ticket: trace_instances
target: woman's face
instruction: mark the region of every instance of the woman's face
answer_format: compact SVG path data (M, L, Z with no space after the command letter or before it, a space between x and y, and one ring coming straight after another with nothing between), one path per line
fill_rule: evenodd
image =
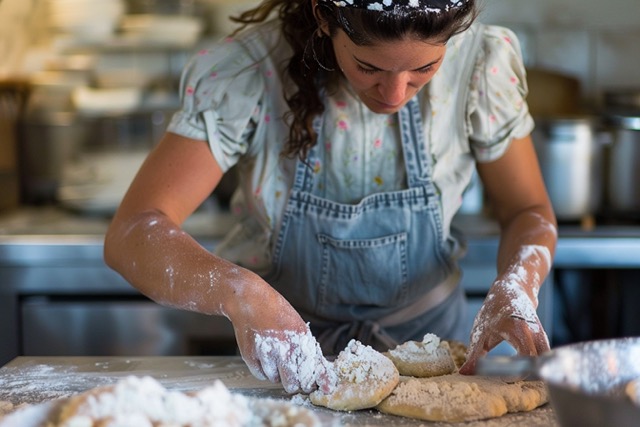
M446 50L446 44L430 44L424 41L407 38L400 41L387 42L368 46L357 46L342 30L338 30L337 35L332 39L338 65L349 82L363 103L373 112L383 114L390 114L398 111L427 83L431 80L442 63Z

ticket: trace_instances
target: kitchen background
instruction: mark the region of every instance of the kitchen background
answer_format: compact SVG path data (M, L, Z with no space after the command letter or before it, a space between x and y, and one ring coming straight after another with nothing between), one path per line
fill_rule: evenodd
M234 352L232 332L224 319L212 319L160 307L145 300L103 264L101 254L102 234L110 216L145 155L161 135L171 114L177 107L177 83L183 64L199 46L232 30L226 16L257 3L253 0L0 0L0 340L6 344L0 351L0 364L19 354L105 354L134 352L141 354ZM481 0L481 21L509 26L519 36L530 77L530 104L539 124L535 142L561 224L562 250L541 299L540 313L554 345L607 336L640 335L640 249L640 134L640 3L636 0L535 0ZM482 220L491 216L480 185L475 182L467 194L460 219L461 226L472 231L464 281L472 302L471 315L478 307L494 272L495 228ZM233 174L188 225L205 245L213 245L229 224L225 208L234 185ZM604 258L592 258L586 246L609 252Z

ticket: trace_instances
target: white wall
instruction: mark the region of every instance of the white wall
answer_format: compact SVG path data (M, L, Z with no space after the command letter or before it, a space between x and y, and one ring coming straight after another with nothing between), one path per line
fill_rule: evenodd
M505 25L516 31L522 43L527 65L568 73L580 79L585 97L589 103L598 104L604 90L619 88L630 88L640 89L640 0L481 0L483 9L480 20L489 23Z

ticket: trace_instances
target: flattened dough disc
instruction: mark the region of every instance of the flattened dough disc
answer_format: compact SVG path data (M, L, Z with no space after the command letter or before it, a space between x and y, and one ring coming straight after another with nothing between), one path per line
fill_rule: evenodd
M384 413L430 421L453 422L463 422L498 417L510 412L530 411L548 402L547 389L542 381L523 381L510 384L494 377L466 376L455 373L450 375L428 378L403 378L391 394L377 406L377 410Z

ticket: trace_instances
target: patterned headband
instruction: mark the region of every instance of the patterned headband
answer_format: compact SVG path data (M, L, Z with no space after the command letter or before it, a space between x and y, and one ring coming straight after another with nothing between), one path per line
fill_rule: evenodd
M418 9L429 12L440 12L461 7L470 0L317 0L320 2L330 4L339 7L347 7L364 9L376 11L384 11L403 10Z

